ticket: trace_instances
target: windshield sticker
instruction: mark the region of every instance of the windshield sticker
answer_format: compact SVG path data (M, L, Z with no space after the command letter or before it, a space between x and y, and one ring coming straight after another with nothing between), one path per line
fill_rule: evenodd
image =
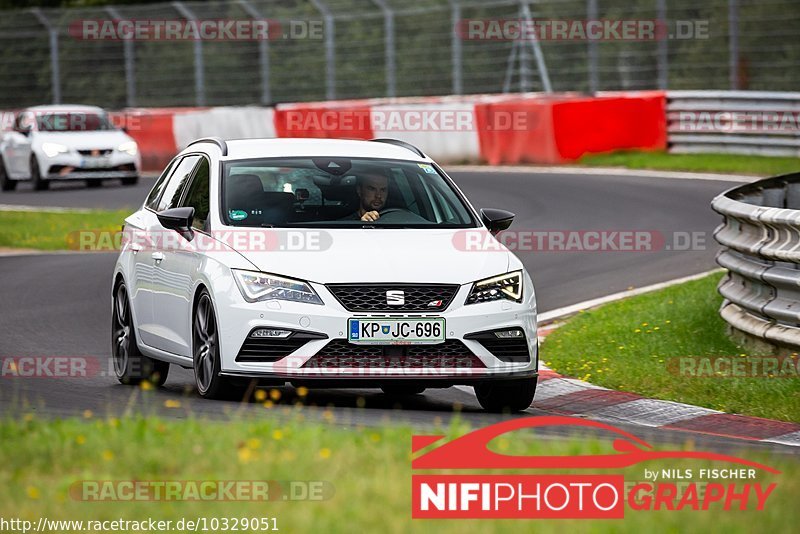
M436 172L432 165L428 164L418 164L419 167L429 174L436 174Z
M247 212L242 210L230 210L229 212L229 216L231 220L236 221L240 221L246 219L248 216Z

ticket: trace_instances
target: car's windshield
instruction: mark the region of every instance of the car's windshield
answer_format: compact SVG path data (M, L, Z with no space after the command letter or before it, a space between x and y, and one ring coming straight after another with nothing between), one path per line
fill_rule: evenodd
M236 226L261 227L333 227L360 228L364 226L418 228L457 228L476 227L477 223L464 201L432 164L393 160L359 159L321 157L316 158L258 159L224 163L222 210L226 224Z
M115 129L106 113L63 112L44 112L42 113L36 113L36 121L38 130L46 132L72 132L89 131L110 130Z

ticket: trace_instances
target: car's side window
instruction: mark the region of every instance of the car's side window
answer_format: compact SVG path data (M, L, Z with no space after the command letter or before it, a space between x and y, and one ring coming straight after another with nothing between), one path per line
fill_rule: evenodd
M156 211L161 211L172 208L177 207L186 186L194 168L201 156L197 155L190 155L183 158L177 166L172 176L168 179L158 202Z
M195 209L194 217L192 226L197 229L204 230L208 217L210 200L209 195L210 165L207 159L203 157L197 165L192 181L187 194L180 206L191 207Z
M175 158L169 163L160 176L151 190L145 202L145 207L155 210L160 197L168 178L171 174L171 172L175 167L180 158Z

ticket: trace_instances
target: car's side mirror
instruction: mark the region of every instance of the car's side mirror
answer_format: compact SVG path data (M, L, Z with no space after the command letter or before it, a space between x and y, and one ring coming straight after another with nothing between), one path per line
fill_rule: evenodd
M489 208L480 209L481 220L488 229L494 235L510 227L516 214L505 210Z
M189 241L193 240L194 234L192 227L193 219L195 211L193 207L180 207L164 210L157 213L158 220L163 227L167 229L176 231L182 236Z

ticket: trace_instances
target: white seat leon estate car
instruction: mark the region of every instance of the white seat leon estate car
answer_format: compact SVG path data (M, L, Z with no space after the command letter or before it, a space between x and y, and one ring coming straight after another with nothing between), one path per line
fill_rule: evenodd
M511 225L514 214L498 209L475 210L446 172L420 150L399 140L246 139L203 138L190 144L163 171L141 208L125 220L123 245L113 274L112 358L118 380L128 384L148 380L160 386L166 379L170 364L193 369L199 396L210 398L230 397L259 386L352 387L381 388L388 395L415 395L429 388L472 385L480 403L488 411L520 411L530 406L536 389L538 361L536 308L533 282L520 261L493 236Z

